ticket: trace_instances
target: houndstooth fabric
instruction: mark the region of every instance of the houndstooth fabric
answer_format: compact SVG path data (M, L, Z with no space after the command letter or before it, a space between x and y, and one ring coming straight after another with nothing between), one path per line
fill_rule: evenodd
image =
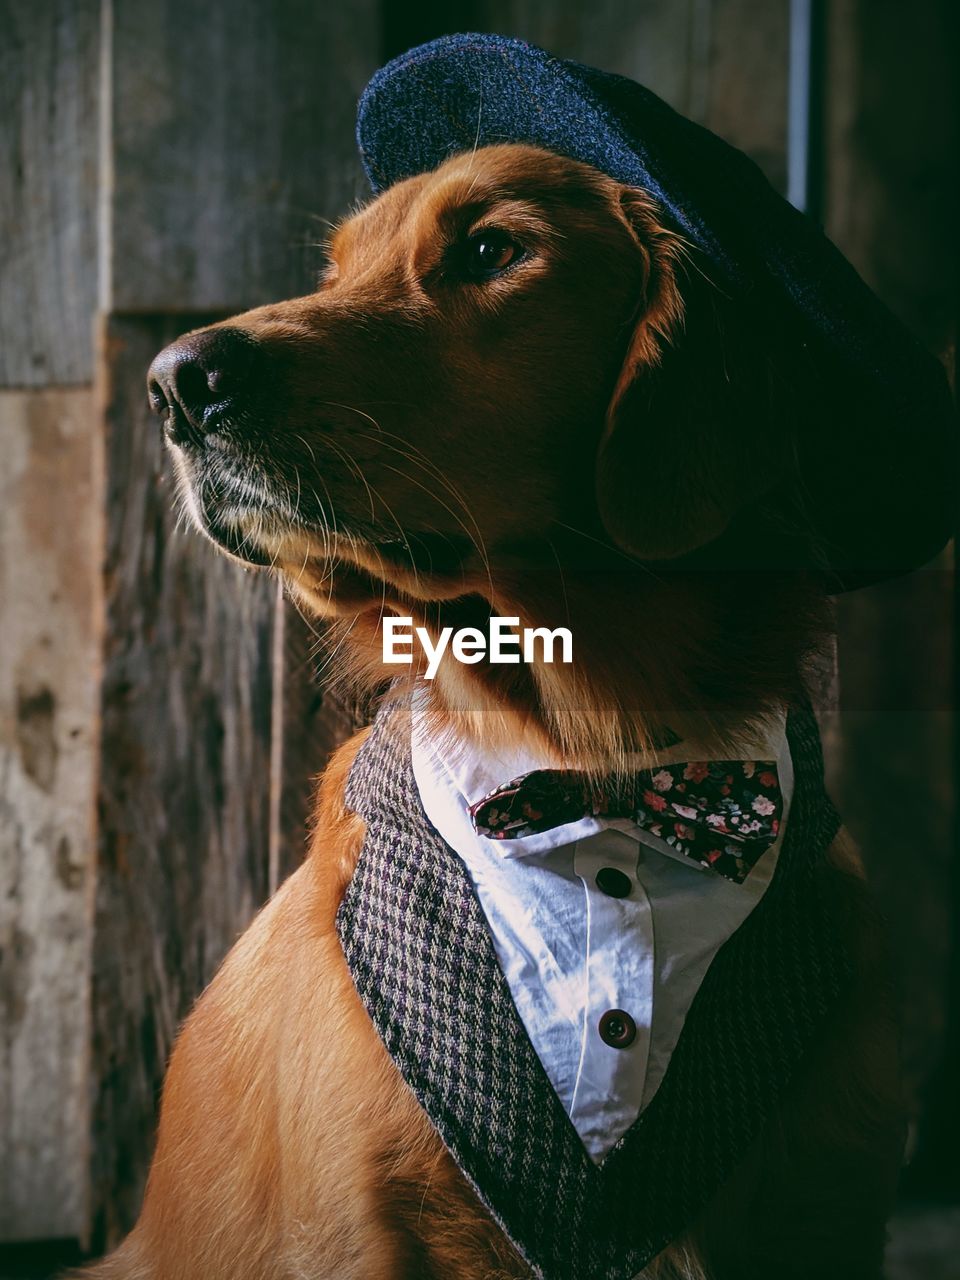
M367 833L356 871L338 913L338 932L356 988L391 1055L470 1183L536 1275L544 1280L629 1280L689 1224L748 1148L847 981L850 965L823 877L824 853L840 821L824 790L819 735L810 711L791 712L786 726L796 774L793 805L774 881L761 902L717 954L691 1007L667 1073L654 1099L599 1167L591 1161L542 1068L514 1006L465 865L430 825L422 809L411 766L409 705L393 703L382 710L349 775L346 802L366 819Z

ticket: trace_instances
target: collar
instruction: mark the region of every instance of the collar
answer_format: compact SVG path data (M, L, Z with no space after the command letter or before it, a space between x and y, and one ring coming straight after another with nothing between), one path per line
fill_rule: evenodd
M510 779L540 769L565 767L563 762L527 748L497 752L478 742L449 735L438 737L430 732L426 712L429 693L418 687L412 699L412 736L414 769L426 814L439 833L460 853L478 843L483 849L494 848L499 856L507 859L537 857L607 830L620 830L643 844L706 875L715 874L697 866L662 839L646 831L628 819L587 817L518 839L493 840L474 831L468 811L470 805ZM724 753L724 759L776 759L785 808L777 848L782 840L794 784L794 773L786 735L786 710L780 709L752 734L740 740L735 749ZM629 766L638 769L684 761L710 760L696 744L688 739L653 753L637 753L628 759ZM456 814L428 781L442 776L447 796L452 791L457 798ZM749 878L770 876L775 859L763 857Z

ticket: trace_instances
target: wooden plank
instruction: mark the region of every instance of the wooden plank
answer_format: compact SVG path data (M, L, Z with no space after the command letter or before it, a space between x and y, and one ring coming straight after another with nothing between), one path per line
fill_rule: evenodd
M178 520L171 474L157 421L146 408L143 374L154 353L189 325L186 318L148 319L112 317L104 323L101 388L106 464L106 644L103 672L98 874L93 961L94 1021L92 1057L94 1096L93 1204L98 1244L109 1243L130 1226L139 1204L153 1137L156 1099L170 1045L179 1023L231 944L267 896L268 874L273 585L265 576L245 573Z
M307 290L319 258L311 247L327 230L322 219L343 211L360 191L353 128L354 102L376 64L378 29L376 0L358 0L348 5L320 5L308 0L212 0L200 7L188 0L149 5L139 0L115 0L108 60L111 89L106 142L110 179L105 198L103 310L142 312L233 310Z
M779 192L786 189L789 34L789 0L769 0L759 5L756 0L699 0L692 28L700 33L691 44L695 56L690 95L690 114L753 158Z
M334 8L297 0L216 0L200 9L186 1L111 0L107 7L101 301L106 313L99 370L107 461L107 641L104 673L100 853L94 957L94 1106L93 1207L96 1245L106 1247L129 1227L137 1211L151 1148L158 1086L176 1026L233 941L282 875L301 859L310 780L347 727L312 688L309 662L283 665L288 605L277 606L274 582L221 559L194 531L177 526L171 480L143 393L144 371L157 349L212 311L221 314L312 288L313 242L362 190L353 127L356 96L376 66L380 28L375 0Z
M101 641L102 478L91 392L80 389L0 393L4 464L0 477L0 609L4 636L0 651L0 1240L85 1236L89 1107L87 1069L92 900L94 878L97 681Z
M828 37L828 191L827 230L872 287L928 348L952 363L956 332L957 257L956 248L958 127L955 78L957 10L951 0L932 0L909 8L908 19L899 5L884 3L868 14L853 0L833 0ZM898 92L890 91L895 76Z
M850 828L860 842L881 906L887 915L902 998L908 1095L915 1120L923 1121L922 1101L942 1044L951 930L951 857L955 817L952 772L954 722L951 660L954 632L951 559L944 555L933 569L839 600L842 755L836 766L836 791ZM910 7L907 24L900 6L834 0L828 33L828 130L826 230L870 284L932 351L948 356L955 343L957 258L956 197L957 115L954 109L956 6L948 0ZM957 1063L943 1081L943 1097L952 1107L953 1127L938 1120L929 1130L955 1163L960 1124L955 1102Z
M954 811L951 769L951 645L952 629L951 572L946 564L837 600L841 732L831 766L836 797L849 829L861 846L873 888L887 922L901 997L906 1085L913 1118L920 1119L923 1090L937 1059L945 1018L945 986L951 935L950 873Z
M2 0L0 14L0 232L0 387L27 387L83 383L92 381L92 318L96 298L97 94L99 0Z

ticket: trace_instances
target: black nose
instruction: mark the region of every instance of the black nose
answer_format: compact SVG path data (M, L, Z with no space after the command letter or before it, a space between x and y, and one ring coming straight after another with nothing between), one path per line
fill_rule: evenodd
M254 374L258 344L239 329L216 328L190 334L163 349L153 362L148 373L148 394L151 407L158 414L165 415L165 429L172 440L179 444L200 444L206 435L222 428L224 421L249 389Z

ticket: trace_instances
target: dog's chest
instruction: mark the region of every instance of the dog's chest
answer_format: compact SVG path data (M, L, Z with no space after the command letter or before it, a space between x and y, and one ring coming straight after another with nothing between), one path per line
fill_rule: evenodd
M338 913L338 930L355 985L383 1042L467 1178L537 1275L622 1280L634 1275L685 1226L742 1155L811 1041L844 982L847 960L824 888L821 855L837 829L837 817L823 790L819 745L812 716L791 716L788 732L796 773L794 804L777 875L763 899L715 954L692 1002L668 1068L650 1102L598 1163L591 1157L531 1041L503 971L483 908L465 864L426 818L415 781L408 707L395 705L380 716L351 773L347 800L367 821L367 833L355 875Z

